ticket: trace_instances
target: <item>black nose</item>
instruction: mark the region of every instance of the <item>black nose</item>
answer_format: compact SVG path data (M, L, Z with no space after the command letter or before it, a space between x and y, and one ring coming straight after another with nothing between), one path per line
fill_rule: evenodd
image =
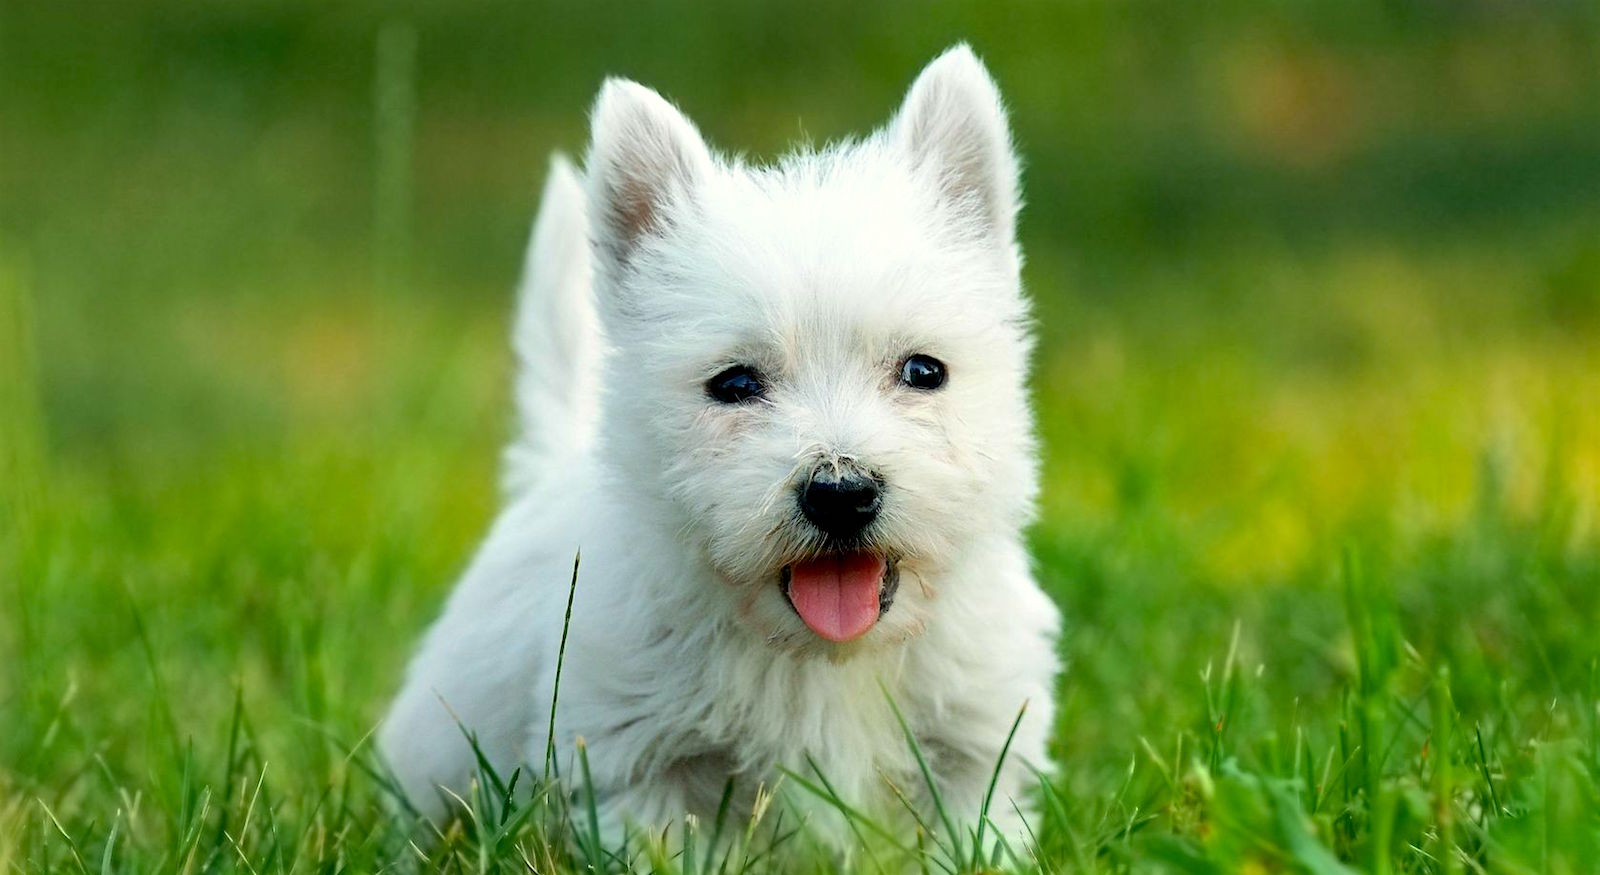
M834 538L850 538L858 535L877 517L880 507L880 487L873 478L859 474L833 475L827 472L819 472L801 491L799 498L800 507L805 517L821 530Z

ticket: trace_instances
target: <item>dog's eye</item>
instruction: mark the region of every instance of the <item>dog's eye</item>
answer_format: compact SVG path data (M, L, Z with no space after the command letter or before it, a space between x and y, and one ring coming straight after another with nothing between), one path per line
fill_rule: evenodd
M765 388L755 370L747 366L740 365L729 368L719 373L707 382L706 389L710 397L723 404L737 404L762 396Z
M938 389L946 382L947 376L945 365L937 359L927 355L917 354L907 358L901 366L900 381L908 387L926 391Z

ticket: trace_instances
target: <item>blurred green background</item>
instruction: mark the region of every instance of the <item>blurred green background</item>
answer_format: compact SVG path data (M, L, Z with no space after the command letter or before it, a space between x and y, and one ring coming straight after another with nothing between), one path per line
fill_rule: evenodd
M549 151L583 152L588 104L605 74L635 77L675 99L717 146L762 160L795 143L857 135L885 121L919 67L957 39L972 42L1007 95L1026 172L1022 233L1041 338L1034 384L1046 453L1039 573L1068 611L1059 753L1089 836L1146 737L1205 734L1215 711L1196 674L1224 657L1236 624L1258 702L1229 753L1251 763L1254 743L1305 733L1331 745L1357 664L1341 609L1340 555L1358 553L1421 666L1451 665L1456 703L1510 759L1532 739L1592 722L1600 555L1600 7L1588 2L1079 2L708 4L73 2L0 1L0 703L0 838L34 833L38 799L90 834L113 819L104 790L148 785L159 799L172 749L220 750L237 690L266 750L289 763L285 807L339 769L332 736L354 743L377 719L409 649L493 514L497 451L509 431L509 297ZM1167 831L1193 837L1172 802Z

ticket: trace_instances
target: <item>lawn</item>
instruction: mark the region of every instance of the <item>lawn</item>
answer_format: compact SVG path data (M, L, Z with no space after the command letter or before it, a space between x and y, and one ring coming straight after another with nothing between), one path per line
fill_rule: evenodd
M919 66L955 39L970 39L1001 81L1027 165L1023 239L1041 336L1034 383L1046 461L1040 519L1032 533L1039 574L1066 614L1055 777L1042 793L1037 845L1002 864L1051 872L1596 872L1600 855L1600 14L1592 4L1128 2L712 5L179 2L0 2L0 872L618 870L587 838L583 805L552 797L510 811L485 792L473 821L423 841L389 808L366 741L414 643L493 515L499 448L509 431L509 292L549 149L582 154L586 106L606 72L630 74L671 94L718 144L756 157L865 130L886 116ZM886 865L884 842L841 861L820 859L799 839L725 871L787 872ZM697 875L719 860L640 854L631 866ZM923 871L978 868L924 835Z

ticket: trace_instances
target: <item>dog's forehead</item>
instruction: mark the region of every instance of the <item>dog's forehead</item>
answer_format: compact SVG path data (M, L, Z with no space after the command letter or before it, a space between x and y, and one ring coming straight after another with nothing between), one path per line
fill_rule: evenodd
M974 318L972 307L992 288L1006 283L1005 259L955 239L933 199L906 170L880 162L840 162L812 164L732 177L708 197L688 234L696 239L707 285L716 289L706 302L727 309L728 322L747 324L756 316L770 329L784 331L821 325L851 326L860 331L898 330L917 334L960 317Z
M909 251L930 243L940 219L935 210L936 198L916 174L876 149L859 148L793 156L771 168L734 173L724 201L728 217L737 217L751 231L782 241L802 254L822 255L831 252L883 252L887 246Z

